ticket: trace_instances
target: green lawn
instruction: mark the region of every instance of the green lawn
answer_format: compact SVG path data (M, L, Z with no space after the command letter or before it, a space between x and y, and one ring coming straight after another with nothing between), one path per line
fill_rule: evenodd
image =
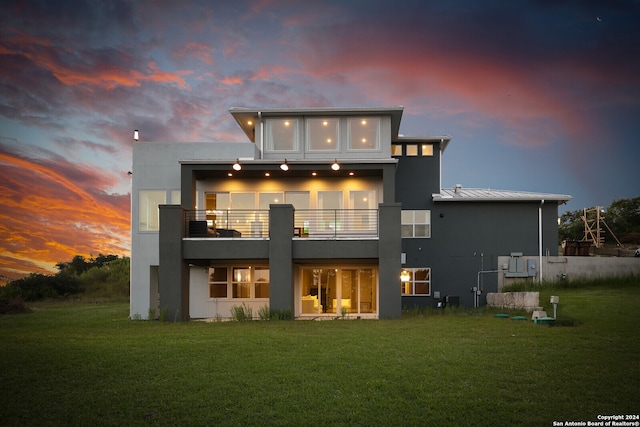
M279 425L306 426L496 425L551 426L554 421L597 421L597 415L632 414L640 413L640 281L629 283L542 291L541 302L552 313L548 303L550 293L560 295L559 317L578 326L551 327L496 317L488 310L466 310L408 315L401 320L271 321L175 324L159 322L129 321L127 304L39 304L32 313L0 316L0 425Z

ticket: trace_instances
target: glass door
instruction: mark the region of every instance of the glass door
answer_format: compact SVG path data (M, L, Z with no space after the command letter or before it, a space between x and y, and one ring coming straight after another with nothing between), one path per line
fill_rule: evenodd
M377 308L377 268L373 267L363 268L319 268L301 268L301 315L316 315L329 314L336 315L376 313Z

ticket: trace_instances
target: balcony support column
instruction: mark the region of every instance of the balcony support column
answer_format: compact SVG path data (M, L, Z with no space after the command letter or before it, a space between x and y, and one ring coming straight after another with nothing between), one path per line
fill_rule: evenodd
M158 278L161 310L168 310L166 318L170 321L189 321L189 265L183 260L183 246L182 241L185 229L184 220L185 210L179 205L159 205L160 220L159 243L159 274Z
M379 291L380 310L379 318L400 318L402 306L400 281L402 244L401 231L401 203L386 203L379 205Z
M287 204L270 205L269 226L269 258L270 280L270 309L272 312L277 311L283 311L288 312L294 315L294 289L292 251L292 241L294 225L294 209L292 205Z

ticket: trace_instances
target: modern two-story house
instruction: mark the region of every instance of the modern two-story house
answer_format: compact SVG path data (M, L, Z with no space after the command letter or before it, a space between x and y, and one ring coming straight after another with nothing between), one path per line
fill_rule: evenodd
M484 292L497 290L498 255L557 255L557 207L571 198L566 195L456 188L441 189L441 157L452 138L448 136L406 137L398 135L403 108L344 108L280 109L235 108L229 110L249 140L244 143L164 143L134 142L132 186L131 317L145 319L164 311L170 320L231 317L231 307L243 304L257 313L261 308L288 313L299 320L343 316L362 318L399 318L403 308L448 304L482 305ZM523 277L540 275L533 265L523 270L514 262Z

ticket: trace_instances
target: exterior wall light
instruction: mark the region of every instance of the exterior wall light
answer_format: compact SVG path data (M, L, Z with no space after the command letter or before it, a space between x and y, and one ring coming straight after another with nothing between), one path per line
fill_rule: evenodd
M233 164L232 168L236 171L240 171L242 169L242 165L240 163L238 158L234 164Z
M289 167L287 163L287 162L286 158L283 163L280 165L280 169L283 171L288 171L289 169Z
M135 142L139 141L139 130L134 130L134 134L133 138Z
M340 169L340 165L337 161L337 158L331 166L331 169L335 171L338 171Z
M403 270L400 277L402 282L406 282L410 281L410 274L407 270Z

